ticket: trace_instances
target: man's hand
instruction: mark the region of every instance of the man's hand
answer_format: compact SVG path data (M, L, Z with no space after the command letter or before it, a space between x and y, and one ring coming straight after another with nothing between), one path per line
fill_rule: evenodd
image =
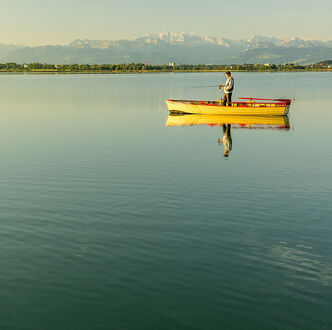
M224 85L219 85L219 89L223 89L224 87Z

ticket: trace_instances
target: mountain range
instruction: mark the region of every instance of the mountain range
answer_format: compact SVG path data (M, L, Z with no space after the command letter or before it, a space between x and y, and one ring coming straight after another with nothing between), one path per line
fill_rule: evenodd
M256 36L249 40L234 40L230 39L196 35L192 33L164 32L157 34L148 34L132 40L82 40L78 39L66 45L47 45L34 47L0 44L0 63L8 62L27 63L37 62L55 64L104 64L137 63L165 64L172 62L179 64L219 64L268 63L281 64L295 62L299 64L309 64L332 59L332 40L326 41L307 39L293 38L284 40L273 37Z

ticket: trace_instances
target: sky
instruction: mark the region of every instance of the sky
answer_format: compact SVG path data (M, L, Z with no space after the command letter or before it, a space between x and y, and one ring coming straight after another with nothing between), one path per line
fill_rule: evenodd
M284 39L293 37L310 38L321 40L332 40L332 0L326 0L281 0L277 1L263 0L238 0L234 1L214 0L134 0L28 0L0 0L1 15L0 26L0 43L32 45L31 46L50 44L66 44L76 39L103 39L107 40L124 39L131 39L147 33L170 32L193 32L199 35L208 35L233 39L249 39L256 35L273 36Z

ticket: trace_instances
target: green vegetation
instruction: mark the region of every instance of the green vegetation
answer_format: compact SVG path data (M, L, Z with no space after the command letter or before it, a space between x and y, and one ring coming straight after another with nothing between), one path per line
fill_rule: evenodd
M0 64L0 72L20 72L71 73L135 73L158 72L215 72L228 70L249 72L254 71L264 72L285 71L332 71L332 66L329 61L327 61L309 65L299 65L295 63L289 63L280 65L270 64L253 64L231 65L188 65L184 64L178 65L154 65L141 63L119 64L95 64L91 65L87 64L72 64L63 65L34 63L26 64L8 63Z

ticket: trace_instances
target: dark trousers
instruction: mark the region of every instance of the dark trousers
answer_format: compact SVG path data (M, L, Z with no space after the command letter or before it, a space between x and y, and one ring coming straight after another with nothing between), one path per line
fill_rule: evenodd
M231 106L232 93L225 93L223 99L223 106Z

